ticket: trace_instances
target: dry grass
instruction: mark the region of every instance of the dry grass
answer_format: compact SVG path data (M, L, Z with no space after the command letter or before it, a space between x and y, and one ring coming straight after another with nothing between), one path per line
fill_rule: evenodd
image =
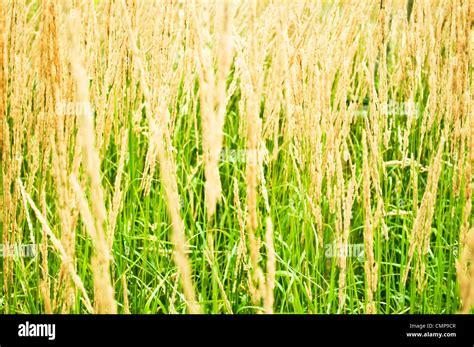
M472 205L474 148L473 71L473 7L465 0L324 1L133 1L0 1L0 156L2 161L0 206L1 242L5 245L36 243L40 252L35 259L1 257L0 312L78 313L205 312L437 313L471 312L474 301L474 239ZM363 259L348 252L355 244L363 246Z

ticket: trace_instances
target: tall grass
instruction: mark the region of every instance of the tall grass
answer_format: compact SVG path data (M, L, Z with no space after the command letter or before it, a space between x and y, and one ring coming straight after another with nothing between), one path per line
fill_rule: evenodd
M37 257L14 257L4 251L0 263L1 282L0 313L471 313L474 305L474 235L472 207L474 144L473 75L473 9L466 0L332 1L120 1L0 1L0 153L1 161L0 220L3 251L10 245L36 244Z

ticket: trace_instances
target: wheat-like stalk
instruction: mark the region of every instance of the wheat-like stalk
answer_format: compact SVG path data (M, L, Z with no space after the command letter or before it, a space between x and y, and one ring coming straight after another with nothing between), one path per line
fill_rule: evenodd
M100 170L100 160L98 151L95 145L95 138L90 135L95 133L90 107L85 107L77 114L78 122L78 139L82 146L82 153L84 158L85 170L90 182L91 202L92 208L90 212L86 198L76 178L72 177L71 182L79 203L84 222L93 242L94 252L92 259L92 269L94 277L95 308L98 313L116 313L116 303L114 297L114 290L111 282L110 271L110 253L105 232L106 214ZM79 24L73 8L70 12L68 31L69 57L72 71L72 76L75 83L76 101L81 105L89 105L89 100L88 78L81 61L81 53L78 46L78 40L75 33L75 27Z
M123 0L121 3L124 11L129 34L130 44L138 66L140 78L145 97L147 117L150 123L151 143L154 143L155 140L159 141L157 145L158 159L166 197L168 210L171 217L173 230L171 238L175 248L174 259L180 273L184 291L190 313L200 313L200 308L195 296L191 274L191 267L186 253L188 248L183 221L180 215L179 201L175 171L176 169L175 164L171 156L171 147L169 135L164 132L166 123L161 119L157 120L153 117L150 109L151 105L151 97L145 75L145 71L131 26L126 5ZM150 157L146 159L155 163L156 158Z

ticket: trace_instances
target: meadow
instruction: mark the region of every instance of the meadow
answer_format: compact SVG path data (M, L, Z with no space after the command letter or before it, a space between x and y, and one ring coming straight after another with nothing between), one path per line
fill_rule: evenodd
M467 0L304 1L260 0L227 1L41 0L0 0L0 245L0 313L166 313L441 314L472 313L474 308L474 230L472 205L474 150L473 68L474 48L474 6Z

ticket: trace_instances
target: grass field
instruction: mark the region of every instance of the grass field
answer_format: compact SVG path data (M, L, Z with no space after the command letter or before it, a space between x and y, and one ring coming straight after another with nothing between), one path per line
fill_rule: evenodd
M473 68L474 46L474 6L467 0L304 1L61 1L0 0L0 148L1 162L0 219L2 243L0 313L412 313L472 313L474 302L474 234L472 205L474 150Z

